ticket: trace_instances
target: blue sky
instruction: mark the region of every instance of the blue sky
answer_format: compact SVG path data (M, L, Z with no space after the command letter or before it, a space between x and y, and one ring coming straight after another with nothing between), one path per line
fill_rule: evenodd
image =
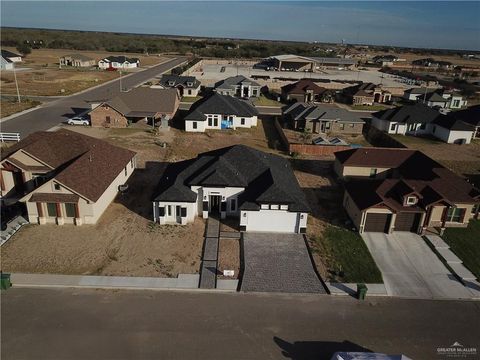
M390 1L310 1L306 2L294 1L235 2L231 1L204 2L116 1L5 1L1 0L1 25L8 26L86 30L161 34L206 36L330 42L340 42L343 38L348 43L360 43L423 47L480 50L480 1L427 1L423 2L411 1L402 2Z

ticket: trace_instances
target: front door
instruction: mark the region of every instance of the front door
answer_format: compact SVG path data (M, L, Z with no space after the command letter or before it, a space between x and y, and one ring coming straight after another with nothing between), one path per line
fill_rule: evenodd
M181 222L181 206L177 205L176 207L175 205L175 212L176 222L180 224Z
M15 191L18 193L22 193L24 190L24 183L23 176L21 171L14 171L12 172L14 183Z
M209 213L212 214L218 214L220 213L220 209L221 197L220 195L210 195L210 208Z

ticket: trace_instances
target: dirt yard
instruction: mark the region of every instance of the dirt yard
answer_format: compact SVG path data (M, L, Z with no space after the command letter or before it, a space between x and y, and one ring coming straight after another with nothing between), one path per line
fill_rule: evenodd
M240 268L240 240L234 239L221 238L219 241L218 260L218 268L217 266L218 273L217 277L223 279L238 279ZM223 270L234 270L234 277L227 277L223 276Z
M18 64L16 74L20 92L21 95L54 96L69 95L113 79L119 76L118 72L113 72L95 69L78 69L69 67L59 68L59 57L69 54L80 53L90 57L97 61L105 57L113 55L125 55L119 53L97 52L54 49L33 49L31 54L27 55L22 63ZM13 71L2 71L1 78L1 86L3 94L15 94L16 92ZM153 56L147 56L140 54L129 54L126 56L136 57L140 59L141 67L147 67L164 61L165 57ZM5 48L9 51L18 52L13 48Z
M137 129L102 129L78 127L68 127L75 130L128 148L138 153L138 168L129 180L129 189L126 195L118 197L108 208L96 225L85 225L77 227L69 225L62 226L48 225L43 226L33 225L23 228L2 247L2 270L12 272L119 275L128 276L175 276L180 273L198 273L203 242L204 220L199 218L194 223L187 226L160 226L152 223L151 197L163 170L166 150L155 143L159 138L163 141L172 141L171 134L155 136L145 130Z
M36 101L26 100L25 99L21 101L23 102L18 103L18 101L14 101L2 100L0 102L0 118L6 117L12 114L23 111L30 108L40 105L40 102Z

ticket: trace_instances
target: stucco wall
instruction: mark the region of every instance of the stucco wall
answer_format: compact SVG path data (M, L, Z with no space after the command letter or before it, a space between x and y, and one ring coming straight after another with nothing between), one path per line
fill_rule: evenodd
M350 134L361 134L363 129L363 123L350 123L332 122L330 131L327 131L327 133ZM342 126L343 124L343 128L342 130Z
M373 167L362 167L344 166L343 169L343 176L346 177L369 177L371 169L377 169L377 173L375 177L376 178L385 178L390 168Z

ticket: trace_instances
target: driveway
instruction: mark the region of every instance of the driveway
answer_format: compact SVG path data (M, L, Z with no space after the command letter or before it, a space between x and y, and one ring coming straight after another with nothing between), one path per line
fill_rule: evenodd
M395 296L423 298L471 298L472 294L453 276L419 235L407 232L396 232L389 235L382 233L364 233L362 236L374 259L382 273L388 295Z
M314 270L303 236L298 234L260 233L243 233L243 249L244 271L241 286L241 291L272 292L297 293L326 293L325 289Z

